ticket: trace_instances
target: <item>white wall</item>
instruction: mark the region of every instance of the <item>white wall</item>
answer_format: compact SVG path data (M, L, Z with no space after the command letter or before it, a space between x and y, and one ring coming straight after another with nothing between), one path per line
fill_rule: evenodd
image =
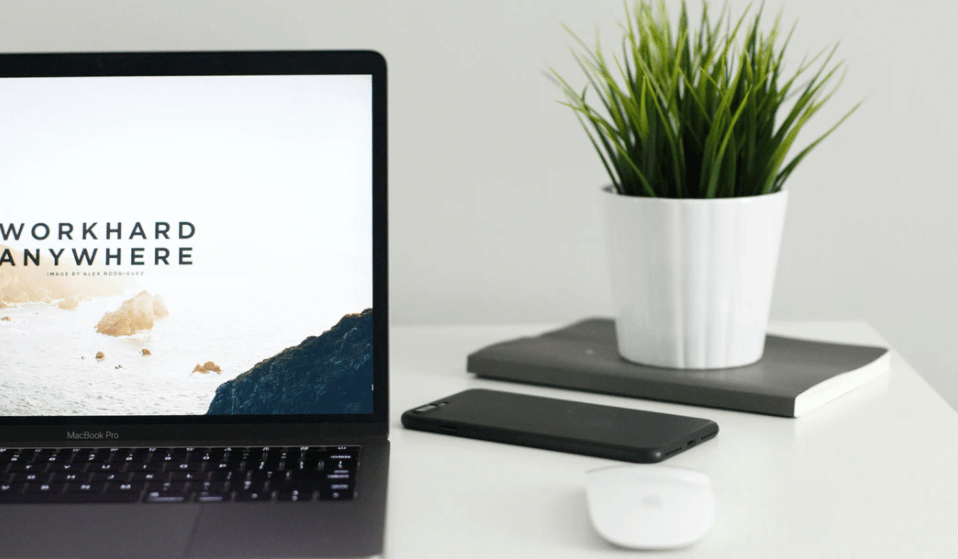
M423 0L339 1L225 0L62 1L0 1L0 51L374 48L386 54L390 73L390 183L392 314L395 323L462 323L570 320L611 311L597 190L606 180L601 165L570 112L554 103L560 93L543 75L547 63L579 83L560 21L589 38L598 24L611 44L623 9L620 0L483 1ZM824 129L856 101L866 96L865 105L803 164L788 183L790 202L772 319L869 319L954 406L958 406L958 314L955 209L958 198L954 168L958 138L958 106L953 99L958 79L952 23L958 11L952 4L905 1L767 0L768 14L785 5L784 22L800 21L789 51L791 61L839 40L850 70L844 86L806 131L805 142ZM730 3L738 13L746 2L735 0Z

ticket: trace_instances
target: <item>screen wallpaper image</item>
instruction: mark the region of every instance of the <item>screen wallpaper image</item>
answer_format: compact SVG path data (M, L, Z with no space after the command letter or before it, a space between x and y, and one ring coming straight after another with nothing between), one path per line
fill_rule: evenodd
M373 412L372 315L372 97L370 76L176 77L0 79L0 416L246 415L251 414L367 414Z

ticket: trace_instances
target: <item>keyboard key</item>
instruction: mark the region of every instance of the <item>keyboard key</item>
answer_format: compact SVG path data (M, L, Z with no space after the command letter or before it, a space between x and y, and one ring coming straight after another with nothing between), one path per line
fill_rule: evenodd
M270 459L272 460L256 463L254 461L249 469L253 471L259 470L260 471L285 471L285 462L279 459Z
M201 452L196 452L192 455L194 460L197 460L207 462L219 462L225 454L224 449L207 449Z
M356 465L356 459L337 459L331 457L325 464L325 469L341 470L343 469L350 470L355 469Z
M0 463L0 471L3 471L10 466L18 463L29 462L26 460L21 460L19 455L13 455L15 456L10 456L8 461Z
M188 461L190 454L184 447L179 449L170 449L165 452L153 452L148 461L151 462L176 462L176 463Z
M167 481L175 482L186 481L195 481L202 480L204 475L202 472L175 471L167 473Z
M299 461L303 464L300 469L321 469L324 459L327 455L325 453L315 450L311 450L303 453L303 454Z
M280 461L286 452L285 447L260 447L248 449L247 460L255 462L259 462Z
M313 500L314 491L310 490L290 490L288 491L278 491L275 493L278 501L301 502L308 502Z
M266 492L266 482L260 481L246 481L234 484L234 488L238 491L245 492L250 492L261 493Z
M167 478L169 474L162 472L135 472L130 474L130 481L137 482L169 481L165 478Z
M107 483L104 491L107 493L122 492L134 492L138 495L145 489L146 483L140 482L136 483L128 482L124 483L120 482Z
M220 492L210 491L200 491L195 494L195 499L197 502L208 503L225 502L231 500L231 493L227 491Z
M10 448L0 448L0 464L10 462L12 458L19 456L20 449Z
M65 489L66 483L60 483L52 484L46 483L27 483L24 488L24 493L60 493Z
M181 463L166 463L163 471L195 472L200 471L206 466L203 462L185 462Z
M253 491L254 492L244 491L237 491L235 500L238 501L250 502L259 501L267 501L271 500L271 496L269 492Z
M200 482L192 485L191 488L199 491L213 493L229 493L229 482Z
M241 461L237 462L230 462L206 463L205 471L223 470L236 471L238 472L243 471L247 471L246 463Z
M150 492L175 493L185 493L189 488L189 482L153 482L146 488Z
M113 453L107 457L103 462L114 463L119 463L132 462L132 460L125 460L131 456L118 453Z
M145 462L149 455L149 450L142 448L138 449L122 448L114 452L112 461L122 461L127 462L131 461L136 462Z
M268 471L256 470L248 473L247 479L251 481L267 481L273 479L285 479L285 472L276 472Z
M7 470L8 473L23 472L43 472L48 465L45 463L34 463L12 462Z
M305 489L317 489L321 486L326 484L327 482L324 472L304 470L305 471L290 471L288 479L291 485L301 487Z
M352 447L343 446L339 447L335 447L331 449L329 458L333 460L346 459L358 459L359 453L359 447Z
M235 463L244 461L246 458L245 452L235 450L228 452L224 452L223 456L220 462Z
M7 474L9 482L14 483L34 482L45 481L46 476L43 473L28 472L24 473Z
M76 482L72 483L68 483L65 489L65 493L101 493L105 487L106 483L95 483Z
M44 470L47 472L83 472L87 466L85 463L52 463Z
M107 461L111 454L110 449L91 449L89 450L84 450L76 454L73 461L76 462L103 463Z
M354 491L320 491L319 500L352 500L354 495Z
M119 472L92 472L94 473L89 473L86 481L93 482L122 482L129 481L131 474Z
M42 462L50 464L57 463L70 463L74 457L72 452L66 451L62 451L52 455L38 456L33 462Z
M193 495L190 493L155 491L151 491L146 494L143 501L147 503L180 503L192 501Z
M157 462L155 463L127 463L125 466L124 471L129 472L159 472L163 471L165 464L162 462Z
M49 475L49 481L54 483L57 482L71 482L86 481L87 474L76 472L56 472Z
M213 471L203 472L205 481L216 482L222 482L229 481L234 478L240 479L241 478L245 479L243 475L226 470L219 470L217 471Z
M292 481L305 480L324 480L328 474L317 470L293 470L286 473L286 478Z

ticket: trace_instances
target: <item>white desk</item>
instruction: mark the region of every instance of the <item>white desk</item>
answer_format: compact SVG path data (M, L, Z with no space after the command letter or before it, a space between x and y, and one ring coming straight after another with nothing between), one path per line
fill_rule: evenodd
M386 558L619 557L642 554L613 547L594 533L587 516L584 489L584 471L619 462L406 430L399 424L401 412L472 386L710 418L720 424L719 437L670 459L667 464L704 470L711 475L717 499L716 522L707 538L693 547L659 556L727 558L897 557L958 557L958 416L898 354L893 352L891 373L797 420L476 379L465 372L466 354L489 343L542 332L551 325L489 327L395 327L391 333L391 466L387 524ZM876 331L865 322L774 323L772 333L833 341L888 345Z

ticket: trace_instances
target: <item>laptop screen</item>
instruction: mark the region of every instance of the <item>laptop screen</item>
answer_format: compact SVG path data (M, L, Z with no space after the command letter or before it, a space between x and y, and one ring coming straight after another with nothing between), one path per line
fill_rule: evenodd
M176 76L7 78L0 80L0 394L0 417L53 416L347 415L373 413L373 372L372 77L368 75L261 75L253 76Z

